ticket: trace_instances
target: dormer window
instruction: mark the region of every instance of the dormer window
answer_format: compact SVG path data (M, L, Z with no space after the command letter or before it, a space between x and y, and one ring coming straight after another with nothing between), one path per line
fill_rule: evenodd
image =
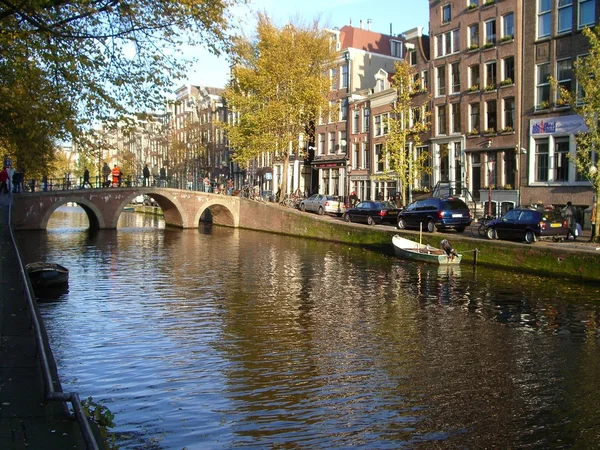
M392 40L390 43L391 51L391 55L392 57L401 58L404 56L402 54L403 46L401 41Z
M384 80L382 79L378 79L377 82L377 92L382 92L384 89Z
M450 23L451 19L451 5L449 4L445 4L447 5L442 6L442 24Z

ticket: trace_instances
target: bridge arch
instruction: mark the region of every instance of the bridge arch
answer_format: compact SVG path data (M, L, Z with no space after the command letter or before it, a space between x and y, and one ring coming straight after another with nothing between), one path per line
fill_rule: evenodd
M92 230L96 230L105 228L105 219L103 214L97 206L93 202L86 198L80 197L64 197L50 204L42 216L40 222L40 229L47 229L48 222L53 213L60 207L68 203L75 203L83 209L87 216L89 223L89 228Z
M213 223L220 225L228 226L237 228L239 225L239 216L232 211L229 206L217 199L206 201L198 211L194 219L195 227L198 227L200 221L209 210Z
M160 191L154 191L150 189L144 189L143 193L156 201L163 212L166 226L181 228L185 228L187 223L187 214L184 207L178 199L163 189ZM126 206L130 204L131 200L143 192L134 192L122 199L117 208L113 221L112 228L116 228L121 212L123 212Z

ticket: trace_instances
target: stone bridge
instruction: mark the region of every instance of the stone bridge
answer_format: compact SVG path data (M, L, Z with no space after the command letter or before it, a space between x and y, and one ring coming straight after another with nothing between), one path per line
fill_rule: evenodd
M166 225L170 227L185 228L197 228L201 219L209 218L216 224L234 227L240 227L240 197L186 190L155 187L134 187L132 188L113 188L66 190L17 194L13 196L13 227L17 230L34 230L45 229L52 214L57 208L71 202L78 204L86 212L91 229L116 229L119 216L124 209L136 196L144 194L154 199L163 211Z

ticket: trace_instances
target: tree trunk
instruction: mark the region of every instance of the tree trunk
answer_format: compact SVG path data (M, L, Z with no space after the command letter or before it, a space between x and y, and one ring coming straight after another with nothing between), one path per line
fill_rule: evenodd
M283 164L282 177L279 187L280 195L278 200L279 204L283 202L287 195L287 182L288 178L289 164L290 156L288 152L286 152L283 157Z
M598 217L599 219L599 212L600 208L599 207L600 205L598 200L600 199L600 184L596 184L596 199L593 205L595 209L595 223L591 225L594 229L592 230L592 234L594 237L594 242L600 242L599 231L600 227Z

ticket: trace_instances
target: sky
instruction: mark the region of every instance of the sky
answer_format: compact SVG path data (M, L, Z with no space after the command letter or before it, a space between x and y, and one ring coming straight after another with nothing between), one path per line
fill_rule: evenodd
M277 25L281 26L291 19L301 18L308 23L317 18L326 28L341 27L351 24L358 28L362 19L364 29L368 19L371 19L371 30L389 35L391 23L392 34L396 35L418 26L423 27L423 32L428 35L429 0L268 0L267 0L249 0L249 7L243 7L236 11L236 17L248 32L254 30L253 19L258 11L267 13ZM229 67L225 57L217 57L200 48L186 49L200 60L191 67L185 84L199 85L211 87L223 87L228 79Z

